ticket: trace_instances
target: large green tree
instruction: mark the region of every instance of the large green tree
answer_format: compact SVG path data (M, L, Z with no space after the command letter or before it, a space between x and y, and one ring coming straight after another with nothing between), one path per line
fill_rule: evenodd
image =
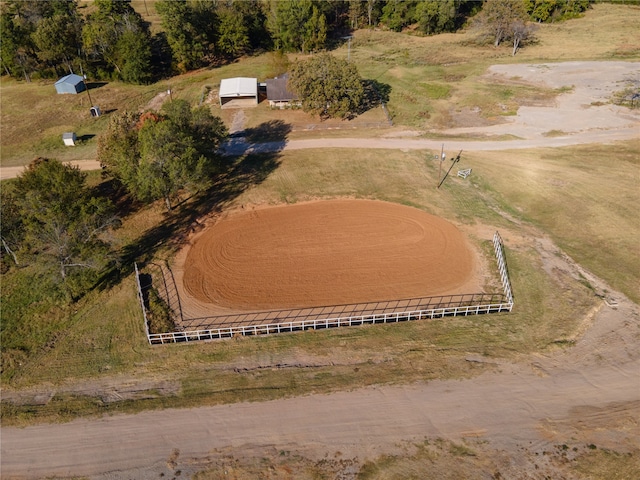
M19 249L22 247L24 238L24 227L21 216L18 200L13 192L11 192L6 188L0 189L0 239L2 246L1 252L3 270L10 262L5 261L5 254L9 256L15 265L19 265L20 261L18 257Z
M381 20L390 30L398 31L414 22L416 6L419 2L412 0L388 0L382 10L382 16Z
M327 36L327 23L326 16L322 11L321 6L312 0L271 0L267 26L274 40L276 48L288 52L300 51L304 53L319 51L325 47Z
M362 102L364 95L363 83L355 65L326 53L322 53L314 56L307 60L295 62L290 72L289 87L301 98L303 110L319 115L324 118L332 117L347 118L353 116Z
M37 22L49 11L41 3L27 2L22 3L14 0L0 5L0 56L4 72L16 78L23 77L27 81L31 81L31 76L38 67L37 51L31 36L35 30Z
M457 7L460 0L425 0L418 3L416 7L415 16L421 31L429 35L454 30L457 13Z
M55 267L61 280L67 284L78 288L78 279L82 279L83 287L86 287L87 278L95 280L95 274L105 266L111 258L109 245L103 236L106 231L117 226L118 222L110 201L106 198L93 196L85 183L86 175L76 167L65 165L55 160L40 158L33 161L15 181L15 204L19 211L21 222L21 251L27 252L35 258L38 263Z
M526 0L525 4L531 19L537 22L551 22L576 17L590 7L590 0Z
M514 30L520 30L520 26L526 24L529 18L526 6L525 0L485 0L481 11L476 17L476 24L481 30L486 35L493 39L494 46L498 46L502 42L514 39Z
M39 58L51 64L55 70L58 64L64 64L69 72L73 73L72 66L73 60L77 58L79 49L82 44L81 35L82 25L82 21L76 11L71 14L59 14L43 19L39 22L35 31L32 35L33 40L37 49L37 54Z
M151 78L151 39L148 25L136 11L130 6L130 1L106 0L95 0L97 10L89 15L82 31L82 38L84 47L94 59L105 64L110 68L114 69L122 80L132 83L147 83Z
M215 2L189 2L185 0L160 0L154 5L161 18L162 27L166 33L168 42L172 52L174 68L181 72L187 71L207 64L215 53L215 41L217 33L217 25L216 6Z
M228 132L222 121L213 115L207 107L192 108L184 100L175 100L164 105L161 114L150 112L140 115L126 112L120 115L114 115L106 132L100 137L98 147L98 158L106 169L120 180L133 195L144 202L163 199L168 210L172 210L174 197L182 189L194 190L207 186L221 167L221 157L217 151Z
M233 4L218 10L219 26L217 44L217 50L223 54L234 57L243 54L248 48L250 44L249 33L249 28L244 22L244 18L242 12L234 8Z

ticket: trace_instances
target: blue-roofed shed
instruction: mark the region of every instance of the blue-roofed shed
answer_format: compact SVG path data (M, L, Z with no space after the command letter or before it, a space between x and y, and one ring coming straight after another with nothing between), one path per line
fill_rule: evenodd
M61 78L55 83L55 87L58 94L76 94L81 92L85 90L86 88L83 77L75 74L71 74Z

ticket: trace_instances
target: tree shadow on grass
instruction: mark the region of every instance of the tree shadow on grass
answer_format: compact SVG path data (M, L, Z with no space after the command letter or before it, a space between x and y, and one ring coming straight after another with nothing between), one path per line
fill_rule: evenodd
M108 178L92 188L92 196L108 198L112 203L120 219L124 219L140 210L145 205L137 200L130 194L129 194L124 186L118 179L112 178Z
M232 203L232 201L248 189L263 182L280 164L281 148L269 152L245 154L237 157L232 157L226 169L215 178L209 188L198 192L179 204L171 211L166 213L164 221L144 232L133 242L127 245L120 251L119 262L104 274L98 285L100 289L110 288L132 273L134 262L144 263L151 260L160 247L174 254L185 245L190 235L204 226L198 221L205 216L222 211ZM283 137L288 133L288 129L276 123L274 131L279 132L281 144L285 144ZM271 138L276 138L275 133L271 132Z
M384 104L388 103L390 94L392 89L390 85L371 79L363 80L364 96L362 101L356 113L360 115L372 109Z
M287 136L292 130L292 125L281 120L269 120L253 128L249 128L244 130L237 135L245 137L246 141L251 143L268 142L276 142L286 140Z

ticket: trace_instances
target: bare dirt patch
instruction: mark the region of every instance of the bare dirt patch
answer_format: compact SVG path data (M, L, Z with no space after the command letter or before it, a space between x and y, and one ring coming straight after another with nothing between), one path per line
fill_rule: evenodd
M514 116L503 117L503 122L496 125L467 124L472 122L472 118L465 122L456 116L458 127L445 130L449 134L511 134L523 138L537 138L542 146L550 131L562 132L566 136L574 136L579 133L600 134L607 131L613 139L616 130L632 128L637 132L639 117L635 110L611 104L614 93L632 84L640 71L640 64L636 62L612 61L608 62L586 61L558 63L493 65L483 77L483 81L492 84L539 87L557 89L559 95L553 98L543 91L537 96L533 96L519 102L520 106Z
M221 307L237 310L293 308L368 302L447 294L479 292L482 284L475 256L464 235L451 223L417 209L385 202L365 200L333 200L234 212L207 229L195 238L185 255L179 255L176 267L178 287L184 288L182 304L187 311L191 300L211 305L212 310Z

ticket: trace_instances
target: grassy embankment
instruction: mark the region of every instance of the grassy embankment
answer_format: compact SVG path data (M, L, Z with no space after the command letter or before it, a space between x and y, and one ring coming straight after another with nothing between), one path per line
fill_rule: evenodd
M543 272L540 256L530 244L511 245L507 241L507 255L518 306L511 315L442 320L218 342L149 348L145 342L132 276L108 290L94 292L72 307L45 299L50 279L28 266L2 278L3 354L8 361L1 377L6 389L67 385L82 381L166 380L176 385L174 396L148 390L146 399L108 403L90 392L56 396L45 405L3 406L3 423L63 420L85 414L263 399L382 383L409 382L474 375L485 367L463 360L470 353L506 358L570 343L584 315L597 300L587 286L571 278L551 278ZM626 171L637 171L640 146L632 142L605 147L608 156L617 160L604 167L582 147L518 153L519 162L513 156L476 154L469 158L475 174L466 181L454 178L436 193L437 167L424 152L344 151L311 151L280 155L275 170L261 182L227 201L241 203L273 203L342 196L376 198L408 204L443 216L468 228L499 229L507 239L522 228L495 212L503 211L551 236L577 260L637 300L637 259L632 242L640 233L631 205L638 190ZM352 57L365 76L391 85L389 108L397 125L424 128L447 125L453 110L474 106L490 121L496 105L512 99L515 103L550 92L526 87L509 95L499 86L487 85L477 79L489 63L508 61L626 58L638 51L624 47L629 18L640 13L637 8L600 6L583 19L542 28L541 43L511 58L506 51L468 45L465 33L425 39L384 32L363 32L352 45ZM82 135L98 135L109 117L87 119L88 99L53 95L53 85L26 85L3 79L1 89L3 137L2 166L22 164L37 154L65 159L83 158L95 151L96 136L77 149L64 149L55 144L63 131L73 130ZM175 96L197 103L203 88L226 76L266 74L270 68L264 57L254 57L217 70L196 72L149 87L135 87L112 83L91 91L104 111L140 107L171 85ZM117 246L129 252L169 259L175 246L159 232L153 243L155 250L142 249L150 244L140 240L147 231L170 220L159 205L134 209L117 235ZM248 113L247 126L252 127L283 114L261 106ZM309 368L254 369L261 365L308 363ZM615 244L604 253L588 228ZM544 171L552 171L568 183L560 185L547 184ZM580 46L587 33L602 42L588 49ZM487 239L475 236L474 241L490 259ZM289 137L327 134L294 129ZM577 227L587 208L590 228ZM522 169L541 172L533 180ZM613 30L609 12L618 12ZM609 229L613 219L622 232ZM426 86L417 80L429 77Z

